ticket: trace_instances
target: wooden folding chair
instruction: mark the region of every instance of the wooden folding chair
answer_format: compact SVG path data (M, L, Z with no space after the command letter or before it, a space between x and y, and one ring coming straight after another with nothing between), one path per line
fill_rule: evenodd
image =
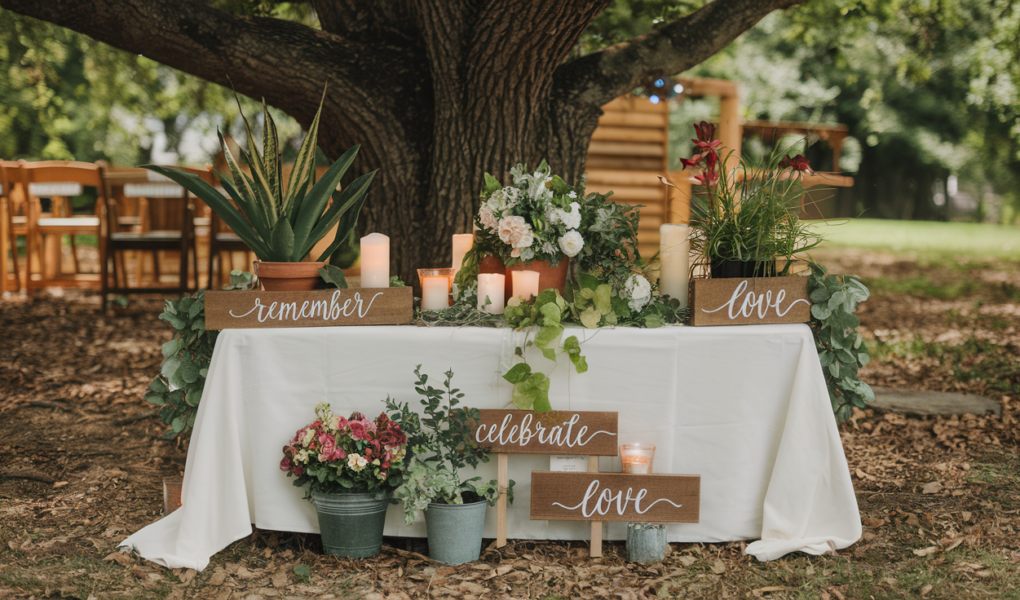
M91 286L99 283L93 275L81 274L74 236L95 236L99 242L100 261L103 261L102 228L100 213L106 201L101 167L95 164L69 161L47 161L30 163L22 160L18 162L22 186L28 199L27 232L28 247L25 282L26 288L54 286ZM85 187L95 188L97 193L96 216L74 216L69 199L82 193ZM69 278L62 272L60 239L65 235L70 237L75 273ZM41 198L50 198L50 212L42 212ZM33 262L39 262L38 279L33 271Z
M17 237L27 237L27 205L24 200L17 163L13 161L0 161L0 293L8 291L20 291L22 286L17 246ZM13 270L13 279L9 276Z
M106 245L107 260L103 263L102 275L104 304L108 294L150 293L186 293L189 289L189 254L194 268L196 287L198 287L197 254L194 241L194 197L184 188L153 173L146 183L125 184L123 195L128 198L137 198L140 205L151 213L142 217L143 226L141 231L117 231L121 226L117 202L108 199L107 210L107 227L111 233L107 236ZM157 286L130 287L120 254L126 251L153 252ZM177 287L159 286L160 272L158 254L162 251L178 251L180 258ZM209 183L213 179L208 169L173 167L197 175ZM110 264L112 264L113 286L110 285ZM137 280L140 285L142 275L139 271Z

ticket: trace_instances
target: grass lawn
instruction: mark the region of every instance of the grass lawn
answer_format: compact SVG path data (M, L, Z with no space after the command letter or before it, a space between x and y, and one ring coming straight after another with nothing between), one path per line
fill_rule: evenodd
M849 220L834 220L817 225L817 231L825 237L827 246L831 248L855 248L917 253L921 255L950 256L964 255L973 258L1020 260L1020 228L988 224L904 221L872 219L853 219Z

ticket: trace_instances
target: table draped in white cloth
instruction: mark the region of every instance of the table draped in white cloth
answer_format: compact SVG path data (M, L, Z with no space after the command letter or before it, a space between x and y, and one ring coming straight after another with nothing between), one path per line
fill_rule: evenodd
M700 522L668 525L670 542L713 542L753 539L746 552L767 561L797 550L815 554L847 547L860 539L862 522L811 332L805 324L731 327L634 329L567 329L566 335L578 335L590 370L578 376L562 357L558 365L528 351L529 364L551 376L550 398L554 409L619 412L620 443L639 441L656 444L654 472L701 475ZM507 329L463 327L364 326L360 327L225 330L218 337L187 458L181 509L131 535L121 546L134 546L142 557L167 566L203 569L213 554L251 533L252 522L260 529L317 533L315 509L280 468L283 447L299 428L314 420L314 406L327 401L337 415L358 411L378 416L388 395L419 409L413 370L419 363L433 386L440 387L443 371L454 370L454 386L465 392L464 406L504 408L510 405L511 386L499 376L513 363L513 350L525 334ZM548 456L512 455L508 464L516 498L508 513L509 538L588 540L591 530L587 522L530 521L530 471L550 469ZM408 527L398 506L389 507L385 535L425 537L423 518ZM610 540L626 539L626 523L607 523L603 535ZM496 510L489 509L484 536L496 537ZM600 459L601 471L621 471L619 457ZM477 470L487 480L496 477L495 459Z

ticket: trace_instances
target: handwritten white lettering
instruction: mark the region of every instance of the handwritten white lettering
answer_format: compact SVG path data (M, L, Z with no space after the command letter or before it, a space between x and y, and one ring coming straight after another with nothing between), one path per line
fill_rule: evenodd
M626 493L621 489L614 491L607 487L599 491L600 481L596 479L590 483L581 502L574 506L567 506L555 501L551 504L571 511L580 509L583 516L587 518L596 513L603 516L607 514L612 510L615 502L616 513L623 517L631 502L634 502L634 510L639 514L645 514L656 504L660 502L666 502L677 508L681 508L683 504L677 504L666 498L659 498L642 510L641 502L647 494L647 489L640 489L635 496L632 488L627 488ZM590 504L593 499L594 503Z
M585 437L589 430L587 426L580 427L574 435L573 428L580 420L581 416L577 414L572 415L571 419L547 429L541 422L534 422L531 414L525 414L518 425L513 423L513 414L507 413L500 422L489 425L481 424L476 428L475 439L478 443L498 444L502 446L510 446L527 447L534 438L541 444L562 447L586 446L592 439L601 434L615 436L616 434L608 431L598 430Z
M786 290L779 290L773 302L771 289L757 295L754 291L747 291L748 281L743 279L737 286L727 302L715 309L701 309L706 313L714 313L726 309L730 321L739 317L749 318L756 313L759 319L763 319L768 315L769 311L774 309L776 315L780 317L785 316L793 307L802 302L809 305L810 301L803 299L796 299L784 309L782 305L786 297ZM739 301L743 295L743 302Z

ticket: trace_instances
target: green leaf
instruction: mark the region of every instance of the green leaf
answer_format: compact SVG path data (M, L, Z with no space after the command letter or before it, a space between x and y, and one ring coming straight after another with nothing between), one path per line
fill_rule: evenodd
M297 262L301 257L294 258L293 255L295 244L295 234L291 227L290 222L286 219L279 219L273 229L270 245L270 252L273 260L280 262Z
M866 353L861 352L857 354L858 361L861 366L867 365L870 361L870 356Z
M502 376L508 382L515 385L520 383L527 379L531 374L531 367L526 363L519 363L510 368L507 373Z
M541 327L535 338L535 346L541 349L544 349L550 346L560 336L563 331L563 327L558 324L552 324Z
M156 377L149 385L148 389L157 393L163 394L169 391L167 386L164 380L160 377Z
M594 306L590 306L582 312L579 318L582 324L587 328L593 329L598 327L602 317L601 313Z
M175 417L172 421L171 426L174 433L179 433L184 430L185 426L187 422L183 415Z
M351 165L361 147L356 145L343 154L327 171L323 176L308 192L302 202L300 212L293 227L293 231L296 247L307 252L306 245L313 246L316 240L308 236L320 221L320 217L325 218L324 214L327 210L327 205L343 176ZM319 235L320 239L332 226L331 222ZM363 182L360 188L361 193L367 193L367 188ZM341 212L341 207L335 207L336 220Z
M327 234L334 224L338 225L337 234L327 250L323 255L332 254L346 239L354 227L361 209L366 199L369 188L378 171L373 171L358 178L342 191L333 193L334 200L323 216L315 224L311 232L305 241L306 253L311 250L314 245Z
M161 367L161 373L168 381L173 382L173 379L181 363L181 359L174 357L168 357L163 363ZM175 387L179 387L175 383Z
M552 302L541 305L540 311L544 317L547 325L559 325L561 320L562 309L558 306L556 302Z
M551 361L556 361L556 350L553 348L542 348L541 351L544 357Z
M483 194L487 196L498 190L502 188L501 183L494 177L490 173L485 173L484 177L485 185L483 192Z
M580 374L586 372L588 368L585 357L581 354L579 341L576 336L570 336L563 341L563 348L566 352L577 373Z
M318 270L319 275L324 281L338 289L347 289L348 287L344 273L341 269L330 264L328 264Z
M304 582L308 582L311 575L311 570L309 566L304 564L299 564L294 567L293 571L300 581Z
M204 309L204 302L195 301L191 306L188 312L191 319L195 319L198 315L202 313Z
M170 357L176 355L179 350L181 346L180 339L175 337L162 345L162 353L164 357Z
M184 383L194 383L199 378L199 369L197 365L190 361L183 361L179 369L177 370L176 374Z
M338 220L336 234L333 241L321 254L317 260L322 261L330 259L337 249L343 245L348 238L352 239L360 212L367 198L367 183L365 187L366 192L361 194L350 206L343 210ZM344 197L358 181L357 180L342 193L334 193L334 203L343 207L347 202ZM318 226L310 235L310 239L315 240L322 237L326 234L319 235ZM399 282L399 286L395 286L391 283L391 287L404 287L403 282L396 276L391 276L391 282L394 278ZM368 174L373 178L378 171Z
M832 376L838 378L840 371L840 362L833 360L828 366L829 371Z
M821 303L827 301L830 297L830 293L823 286L815 289L810 293L809 297L813 303Z
M512 397L513 403L520 409L525 410L530 409L534 406L536 411L539 411L538 406L546 407L545 412L551 409L548 398L548 393L550 385L550 381L543 373L532 373L528 378L514 386Z
M823 321L827 320L832 314L830 309L826 305L822 304L814 304L811 308L811 315L816 319Z
M644 317L644 321L645 327L650 328L656 328L664 326L665 322L661 316L653 313Z
M150 393L145 395L144 400L149 403L155 406L162 406L166 404L165 398L162 394L158 393Z
M611 293L612 289L610 285L606 284L600 284L595 291L594 304L596 309L603 315L607 315L612 312Z

